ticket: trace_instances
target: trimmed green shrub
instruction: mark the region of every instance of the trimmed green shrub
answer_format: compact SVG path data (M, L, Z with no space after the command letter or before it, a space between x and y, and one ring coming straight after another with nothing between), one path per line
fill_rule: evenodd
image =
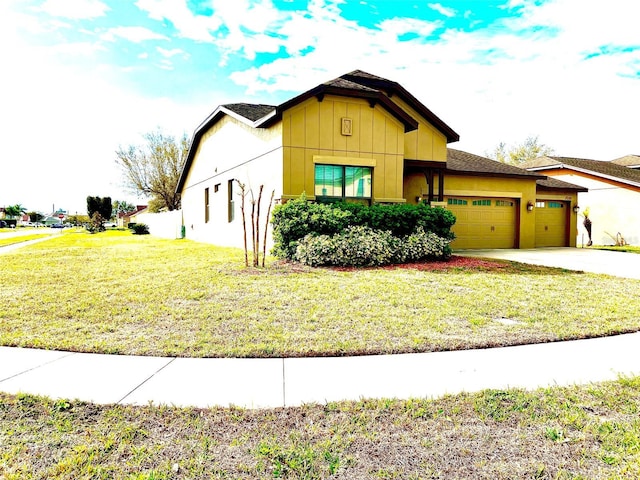
M426 260L446 260L450 258L452 253L450 245L450 240L439 236L432 232L425 232L422 227L418 227L416 231L400 240L395 260L396 263L403 263L416 262Z
M149 229L149 228L146 224L142 223L137 223L130 228L133 230L133 234L140 235L150 234Z
M427 260L445 260L451 257L450 241L442 238L431 232L426 232L421 228L412 234L402 238L395 237L390 231L374 230L365 226L350 226L341 232L333 235L308 235L298 242L294 260L312 266L378 266L396 263L403 263Z
M297 247L294 259L302 263L313 266L333 265L338 266L377 266L392 263L398 248L399 240L388 231L377 231L365 226L352 226L332 236L309 234L299 241Z
M377 204L370 206L361 204L340 202L331 204L323 204L308 202L304 194L298 199L292 200L275 208L272 218L274 245L273 254L280 258L295 259L298 243L308 235L331 237L351 226L364 226L373 231L389 232L393 236L399 239L421 232L419 236L429 232L444 240L450 240L454 238L451 228L455 222L455 216L448 210L423 203L417 205L399 204ZM415 258L414 253L407 258ZM421 243L414 239L414 243Z
M332 235L343 230L349 224L351 215L348 211L332 208L332 205L308 202L304 193L301 197L275 207L272 216L274 247L272 253L279 258L294 259L298 241L310 234L317 235Z
M450 229L455 223L455 217L451 211L438 207L432 207L423 201L417 205L407 204L375 204L371 206L353 203L339 202L332 206L351 213L351 224L358 225L365 225L375 230L390 230L395 237L403 237L409 235L421 227L425 231L430 231L443 238L453 239L453 234Z

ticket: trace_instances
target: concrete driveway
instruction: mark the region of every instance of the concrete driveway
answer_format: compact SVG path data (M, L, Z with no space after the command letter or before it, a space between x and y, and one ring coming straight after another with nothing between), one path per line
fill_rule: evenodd
M535 249L486 249L454 251L453 255L501 259L530 264L561 268L572 270L616 276L625 278L640 279L640 254L600 250L585 248L539 248Z

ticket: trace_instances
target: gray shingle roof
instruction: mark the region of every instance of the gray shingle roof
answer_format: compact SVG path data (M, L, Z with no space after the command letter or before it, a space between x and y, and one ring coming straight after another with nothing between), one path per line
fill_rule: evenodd
M551 177L547 177L546 179L539 179L535 183L543 189L550 189L557 190L555 189L564 190L570 190L586 192L588 191L588 189L580 186L559 180Z
M640 171L628 168L609 161L604 161L567 157L548 156L541 157L525 164L524 167L528 169L540 169L543 173L545 167L568 168L566 169L587 171L598 176L604 176L626 182L631 182L635 184L640 184Z
M542 175L484 157L455 149L447 148L447 170L460 172L479 173L536 178L546 178Z
M366 86L359 83L348 80L344 78L337 78L324 83L324 85L347 89L367 91L370 92L377 92L377 90Z
M270 105L241 103L224 104L222 106L235 113L254 122L262 118L275 110L277 107Z

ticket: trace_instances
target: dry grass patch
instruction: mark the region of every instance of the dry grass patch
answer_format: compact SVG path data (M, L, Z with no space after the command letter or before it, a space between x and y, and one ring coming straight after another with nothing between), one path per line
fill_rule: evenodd
M591 479L640 478L640 378L633 378L581 387L543 389L532 392L517 390L488 390L480 393L451 396L436 400L372 400L255 411L217 408L208 410L159 407L99 406L72 401L0 394L0 477L8 479L126 478L135 479L241 478L246 479L290 478L409 479L435 478L444 479Z
M511 263L461 259L454 262L362 270L315 269L271 261L265 270L244 269L242 252L189 241L172 241L115 231L94 235L71 233L4 255L0 289L0 345L113 353L205 357L235 356L258 357L420 352L516 344L595 336L639 330L640 322L637 306L638 281Z

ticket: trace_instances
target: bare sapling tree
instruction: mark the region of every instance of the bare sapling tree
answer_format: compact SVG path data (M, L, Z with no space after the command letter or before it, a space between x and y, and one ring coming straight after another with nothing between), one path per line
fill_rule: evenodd
M254 251L253 264L255 267L259 266L259 254L260 250L259 246L260 240L260 234L259 236L260 227L259 223L262 195L264 185L260 185L258 194L255 220L252 212L252 227L254 235Z
M254 195L253 189L247 189L245 184L236 179L238 185L240 190L241 202L241 209L243 225L243 238L245 258L245 266L249 266L248 258L247 227L246 203L245 199L247 195L251 195L251 212L250 216L251 224L252 256L252 266L257 267L265 265L267 234L270 213L275 193L275 190L272 192L267 211L267 218L265 222L263 238L262 261L260 261L260 223L262 196L265 185L260 185L257 199Z
M275 192L275 190L272 190L270 200L268 206L265 222L264 237L263 246L262 267L265 268L266 248L267 243L268 223L269 225L270 214L273 203Z
M244 258L245 256L245 266L248 267L248 260L247 237L246 217L245 210L245 200L247 193L245 184L241 182L237 179L235 179L240 189L241 203L241 209L243 228Z

